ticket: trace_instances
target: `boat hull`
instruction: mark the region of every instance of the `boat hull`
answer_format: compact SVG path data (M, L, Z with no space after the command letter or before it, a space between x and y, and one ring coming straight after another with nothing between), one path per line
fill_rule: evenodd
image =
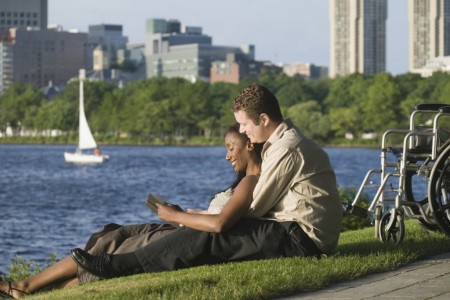
M77 153L73 153L65 152L64 155L65 161L69 163L80 164L99 164L104 162L108 160L110 156L106 155L97 155L89 154Z

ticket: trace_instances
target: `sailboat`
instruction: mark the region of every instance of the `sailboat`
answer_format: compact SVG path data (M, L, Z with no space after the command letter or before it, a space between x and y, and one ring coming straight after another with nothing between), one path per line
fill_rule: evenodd
M84 110L84 93L83 82L85 78L85 70L81 69L79 73L79 134L78 147L75 153L65 152L64 155L65 161L69 163L84 164L97 164L105 162L109 159L109 155L99 153L99 149L92 134L87 121ZM95 150L92 152L83 152L83 150L93 149Z

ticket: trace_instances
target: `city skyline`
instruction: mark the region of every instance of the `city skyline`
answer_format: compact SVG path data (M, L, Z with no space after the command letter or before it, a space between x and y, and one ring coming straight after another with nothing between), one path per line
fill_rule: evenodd
M125 3L115 0L98 0L93 2L82 0L76 2L65 0L49 0L49 24L57 24L62 26L64 30L77 29L87 33L89 25L102 24L115 24L123 26L123 34L129 37L130 43L145 43L145 21L149 18L178 19L185 26L199 26L203 28L203 33L212 36L214 45L238 46L244 44L255 44L257 60L269 60L275 63L284 63L307 62L322 66L329 66L330 48L329 1L287 0L275 5L271 0L250 0L243 2L237 0L221 1L208 1L194 0L187 2L180 0L169 0L162 4L156 1L134 0ZM388 0L387 35L387 71L395 75L406 73L408 69L408 41L407 0Z

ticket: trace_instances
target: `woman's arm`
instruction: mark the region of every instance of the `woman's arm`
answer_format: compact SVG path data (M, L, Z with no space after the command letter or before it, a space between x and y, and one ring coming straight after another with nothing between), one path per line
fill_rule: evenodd
M190 214L208 214L208 210L200 210L190 209L186 209L186 212Z
M229 200L218 215L214 215L192 214L185 212L175 210L168 205L158 205L158 216L162 219L168 222L175 222L194 229L210 232L223 232L229 229L239 220L245 215L253 199L252 195L255 186L258 180L258 176L250 175L243 178L239 184L235 189L233 194Z

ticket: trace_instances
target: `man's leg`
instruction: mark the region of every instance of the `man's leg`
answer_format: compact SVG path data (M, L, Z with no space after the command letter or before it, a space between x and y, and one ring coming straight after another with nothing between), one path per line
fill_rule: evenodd
M89 270L97 272L106 278L114 277L146 272L155 272L180 269L208 264L215 264L227 262L285 257L305 255L294 244L285 226L278 222L258 219L243 219L227 232L221 233L211 233L199 231L188 228L182 228L132 253L114 255L102 258L93 258L81 252L76 252L73 256L77 263Z

